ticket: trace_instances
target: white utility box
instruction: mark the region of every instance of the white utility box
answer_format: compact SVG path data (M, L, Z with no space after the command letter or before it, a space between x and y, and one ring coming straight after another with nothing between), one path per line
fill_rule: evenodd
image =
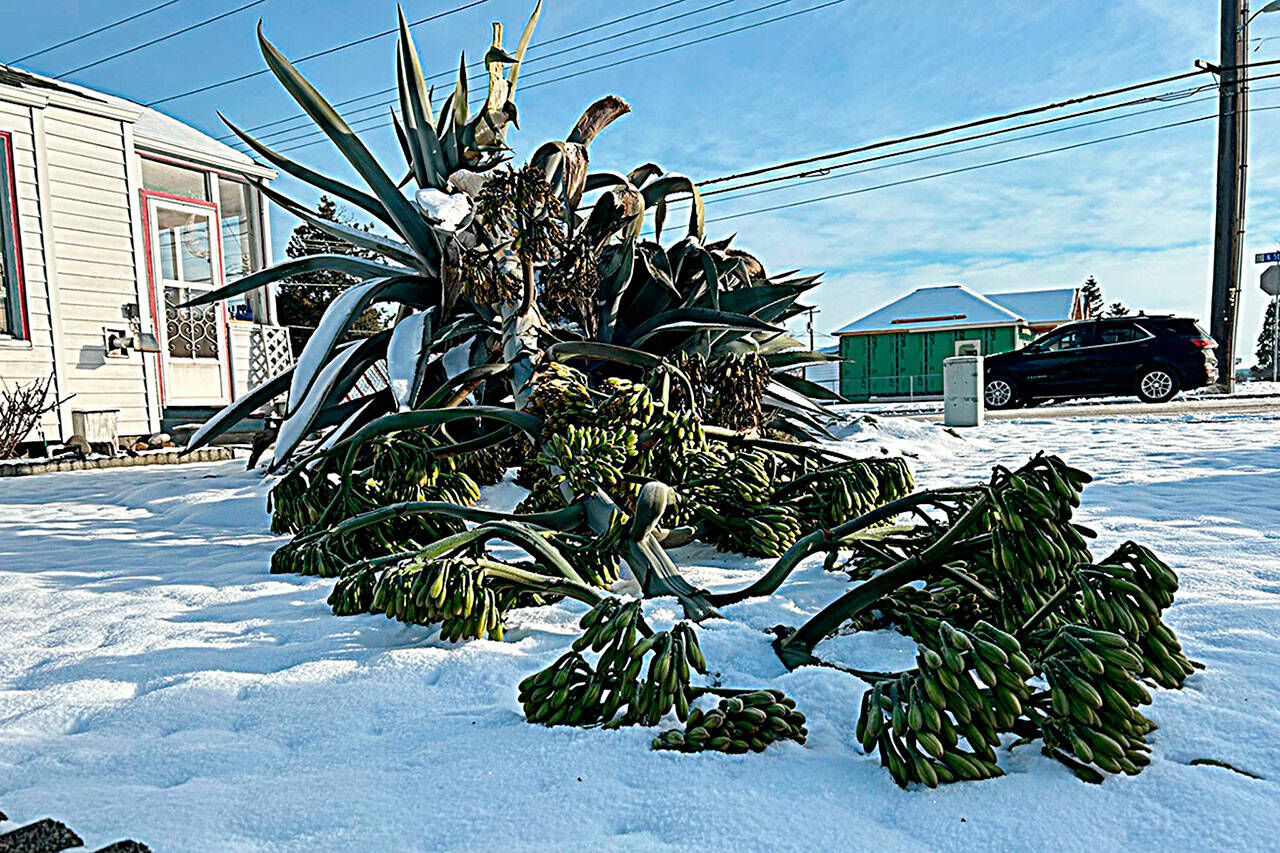
M117 454L119 437L118 430L119 409L100 409L98 410L72 410L72 426L74 434L81 436L91 445L106 444L110 446L111 455Z
M984 360L981 355L948 358L944 360L943 376L944 394L944 424L955 427L981 427L985 421L984 391Z

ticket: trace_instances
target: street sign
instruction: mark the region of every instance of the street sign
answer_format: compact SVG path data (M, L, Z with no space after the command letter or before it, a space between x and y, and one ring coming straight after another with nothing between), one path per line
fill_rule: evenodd
M1275 252L1263 253L1255 255L1255 263L1261 264L1266 263L1273 263L1280 262L1280 251Z
M1272 265L1263 272L1261 279L1261 289L1269 295L1274 297L1280 295L1280 265Z

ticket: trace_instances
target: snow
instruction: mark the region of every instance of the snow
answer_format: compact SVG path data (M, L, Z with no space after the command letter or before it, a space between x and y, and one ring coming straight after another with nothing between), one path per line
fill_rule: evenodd
M419 207L438 230L448 232L455 232L470 223L472 216L472 204L469 196L464 192L449 194L433 188L427 188L416 191L415 199Z
M1072 315L1078 292L1076 288L1061 288L1059 289L987 293L986 297L1025 319L1030 325L1037 326L1053 323L1062 324L1078 318Z
M1207 665L1180 691L1158 691L1148 713L1158 723L1152 765L1141 775L1088 786L1030 746L1002 753L1005 779L904 793L851 741L862 683L835 671L809 667L787 674L769 648L768 627L798 623L845 587L810 563L773 598L732 606L701 631L705 654L725 685L782 687L811 719L809 743L774 746L762 755L684 755L649 751L653 730L591 731L534 727L523 722L516 699L517 682L565 650L583 606L572 601L517 614L507 643L442 644L434 631L372 617L334 618L324 602L332 581L267 574L268 555L280 540L266 533L265 482L236 463L43 475L3 483L0 496L0 807L17 823L52 815L76 828L90 849L129 836L164 851L268 851L466 849L882 849L887 850L1274 849L1280 812L1280 417L1202 415L1001 422L963 433L905 417L860 420L843 440L861 453L909 452L922 486L982 480L994 462L1016 465L1042 447L1096 473L1081 518L1101 531L1100 553L1130 537L1156 548L1181 574L1184 586L1167 618L1193 658ZM767 565L693 545L676 553L694 581L727 588L751 579ZM827 642L820 653L856 665L892 666L910 659L910 643L888 632ZM520 491L507 482L485 495L491 506L510 506ZM671 601L648 603L651 621L665 625L677 616ZM1222 760L1267 779L1189 763L1198 757Z
M905 296L856 320L832 333L836 336L857 333L867 333L891 330L898 331L955 328L978 326L1012 325L1021 322L1022 318L1002 305L960 284L921 287Z

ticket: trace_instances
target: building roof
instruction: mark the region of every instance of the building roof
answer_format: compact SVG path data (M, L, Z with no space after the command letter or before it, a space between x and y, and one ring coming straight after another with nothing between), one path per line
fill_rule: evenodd
M272 178L276 175L274 171L257 163L243 153L164 113L126 99L10 66L0 65L0 86L8 86L57 99L60 105L72 106L86 112L106 114L132 123L135 142L146 149L192 159L215 167L219 166L259 177Z
M1030 291L1023 291L986 294L989 298L1021 316L1034 326L1053 323L1063 323L1080 318L1074 315L1078 291L1075 287L1057 289Z
M1023 317L989 298L973 291L961 284L952 284L921 288L863 317L836 331L835 335L862 334L887 331L928 330L961 327L1014 325L1025 321Z

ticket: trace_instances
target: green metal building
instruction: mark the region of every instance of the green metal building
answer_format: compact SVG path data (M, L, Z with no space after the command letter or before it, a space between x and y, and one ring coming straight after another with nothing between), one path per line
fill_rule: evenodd
M853 402L865 402L873 398L936 397L942 395L943 360L956 355L958 343L975 342L980 354L986 355L1009 351L1026 345L1035 335L1061 323L1081 317L1079 293L1073 289L982 295L958 284L922 288L859 319L837 331L841 359L840 394ZM1008 297L1008 305L1001 302L1002 297Z

